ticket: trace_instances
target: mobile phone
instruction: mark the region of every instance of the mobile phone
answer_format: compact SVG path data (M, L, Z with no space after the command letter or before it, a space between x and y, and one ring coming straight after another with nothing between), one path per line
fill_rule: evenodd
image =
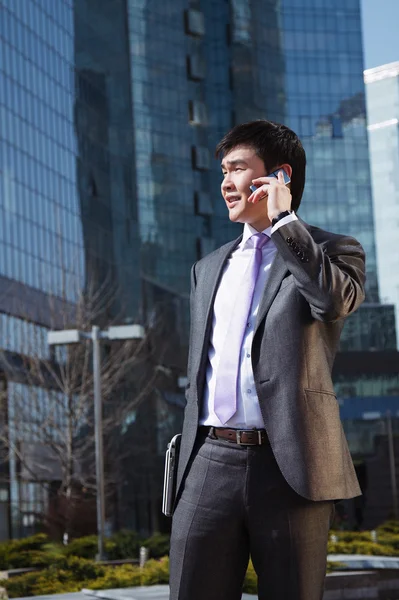
M163 492L162 512L166 516L172 516L175 498L178 462L181 438L181 434L177 434L172 438L167 447L165 459L164 481Z
M284 178L284 182L286 186L291 180L287 173L283 170L285 169L278 169L275 171L266 176L269 177L273 177L278 178L278 175L280 171L282 171ZM252 185L251 184L250 188L252 192L255 192L257 188L256 186Z

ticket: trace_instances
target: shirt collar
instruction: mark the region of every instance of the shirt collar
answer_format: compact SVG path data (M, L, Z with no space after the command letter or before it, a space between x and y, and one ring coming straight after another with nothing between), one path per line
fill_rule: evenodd
M245 248L244 247L249 238L253 235L259 233L258 231L249 224L245 223L244 225L243 234L241 245L241 248ZM268 227L261 232L266 235L270 238L271 236L271 232L272 226Z

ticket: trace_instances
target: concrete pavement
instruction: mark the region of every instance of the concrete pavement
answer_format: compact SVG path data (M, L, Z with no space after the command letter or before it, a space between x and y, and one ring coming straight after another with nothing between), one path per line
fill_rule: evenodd
M113 589L97 591L85 590L81 592L49 595L39 596L35 596L34 600L95 600L96 597L100 600L169 600L169 587L165 585L153 585L155 586ZM258 596L243 594L242 600L256 600ZM33 600L24 598L19 600Z

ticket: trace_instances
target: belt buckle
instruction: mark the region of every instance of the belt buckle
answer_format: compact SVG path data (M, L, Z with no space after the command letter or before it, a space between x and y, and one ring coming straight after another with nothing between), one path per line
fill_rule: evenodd
M241 438L241 434L244 432L241 430L236 430L236 443L239 445L262 445L262 434L261 430L257 430L257 434L258 438L257 442L242 443ZM250 433L255 433L255 431L254 431Z

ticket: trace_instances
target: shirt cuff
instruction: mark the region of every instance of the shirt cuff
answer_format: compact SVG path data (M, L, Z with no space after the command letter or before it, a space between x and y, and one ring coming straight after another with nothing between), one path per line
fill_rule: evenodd
M291 213L280 220L273 226L271 230L271 234L272 234L277 231L280 227L298 219L294 212Z

